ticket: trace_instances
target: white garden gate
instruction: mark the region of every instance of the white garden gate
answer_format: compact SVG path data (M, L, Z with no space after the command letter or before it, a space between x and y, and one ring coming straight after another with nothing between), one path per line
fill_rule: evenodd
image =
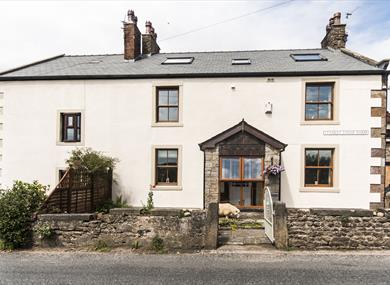
M264 226L265 230L265 234L273 244L274 241L274 237L273 220L273 213L274 215L273 207L273 203L271 193L269 189L269 187L265 187L264 194L264 216L265 224Z

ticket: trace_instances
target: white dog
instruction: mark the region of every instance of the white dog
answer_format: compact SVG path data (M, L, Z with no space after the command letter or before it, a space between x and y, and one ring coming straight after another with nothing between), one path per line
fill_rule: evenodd
M240 210L236 207L229 203L220 203L219 206L219 216L225 216L226 218L231 217L238 218L239 216Z

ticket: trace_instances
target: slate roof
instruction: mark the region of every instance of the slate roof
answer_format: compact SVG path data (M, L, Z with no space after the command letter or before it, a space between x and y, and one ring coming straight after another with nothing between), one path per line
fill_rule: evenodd
M1 73L0 80L58 79L119 78L155 78L178 77L221 77L254 76L280 76L307 75L354 74L381 74L384 70L372 65L368 64L339 50L323 49L297 49L295 50L273 50L239 51L201 52L171 53L162 53L144 57L135 61L125 61L122 54L70 56L63 55ZM290 54L306 54L308 53L318 53L328 60L320 61L296 62ZM167 65L162 63L167 57L194 57L192 64ZM236 58L248 58L252 61L250 65L232 65L231 60Z

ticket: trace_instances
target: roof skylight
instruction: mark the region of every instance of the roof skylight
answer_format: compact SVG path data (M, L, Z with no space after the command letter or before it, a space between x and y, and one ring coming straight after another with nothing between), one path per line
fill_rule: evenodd
M194 58L195 57L170 57L166 59L162 64L191 64L193 62Z
M327 60L327 59L323 57L318 53L311 53L309 54L291 54L291 57L296 61L322 61Z
M247 58L238 58L236 59L232 59L232 65L247 65L251 64L251 60Z

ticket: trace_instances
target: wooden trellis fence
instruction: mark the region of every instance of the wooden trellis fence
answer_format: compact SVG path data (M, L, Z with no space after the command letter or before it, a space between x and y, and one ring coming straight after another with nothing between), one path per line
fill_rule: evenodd
M66 172L56 187L46 200L41 208L40 213L90 213L95 211L100 204L112 198L112 171L111 169L104 173L92 174L84 170L70 168Z

